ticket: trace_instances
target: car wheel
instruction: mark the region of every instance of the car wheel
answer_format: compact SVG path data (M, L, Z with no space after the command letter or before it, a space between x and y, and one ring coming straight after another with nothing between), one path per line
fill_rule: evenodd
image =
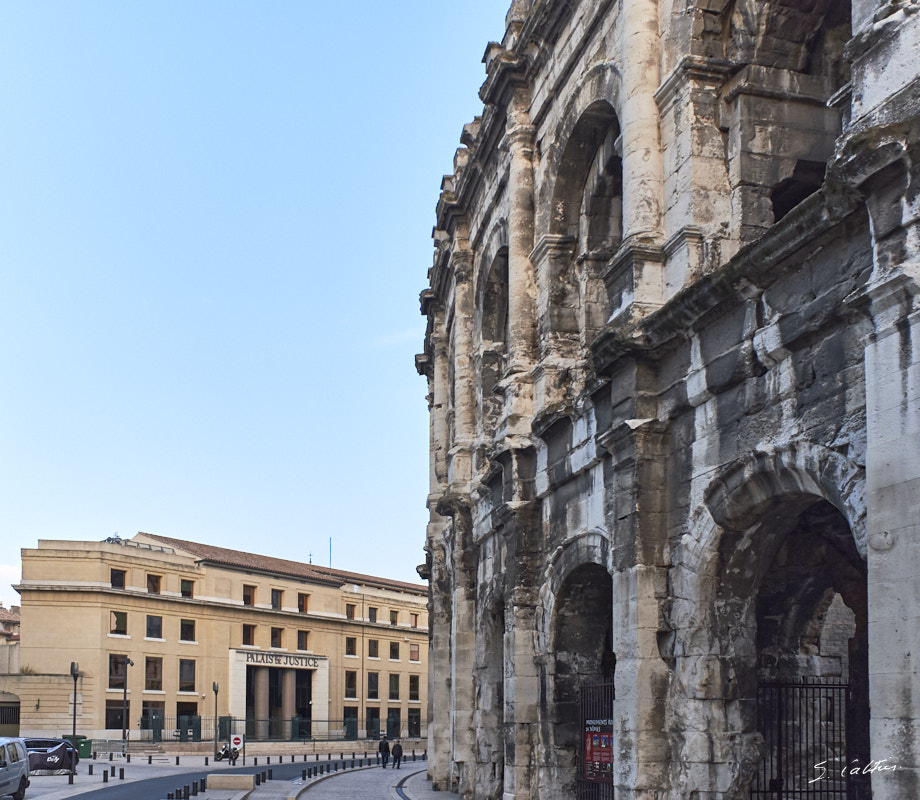
M25 796L26 790L28 783L26 779L22 778L20 782L19 789L11 795L14 800L23 800Z

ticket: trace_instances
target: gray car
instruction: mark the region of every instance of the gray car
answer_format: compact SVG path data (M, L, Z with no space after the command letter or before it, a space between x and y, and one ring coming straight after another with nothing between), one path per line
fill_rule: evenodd
M23 800L26 790L29 785L29 760L24 740L20 738L14 738L0 737L0 795L10 795L16 800Z

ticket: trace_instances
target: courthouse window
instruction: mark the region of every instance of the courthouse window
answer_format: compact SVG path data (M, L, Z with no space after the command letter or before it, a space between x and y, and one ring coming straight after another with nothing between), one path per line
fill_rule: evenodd
M158 657L147 657L145 665L145 690L158 691L162 690L162 658Z
M120 611L112 611L110 614L110 634L127 635L127 613Z
M368 618L369 622L373 623L377 623L377 615L378 609L375 607L368 607Z
M368 676L367 699L379 699L379 673L375 672L368 672Z
M271 647L276 648L282 648L282 628L276 628L272 627L271 630Z
M308 631L300 630L298 632L298 642L297 646L298 650L303 650L305 651L309 649L308 645L309 633Z
M146 620L146 637L159 639L162 638L162 616L147 615Z
M370 639L368 642L368 657L373 658L379 658L379 644L378 640L374 639Z
M409 661L419 662L420 649L418 644L410 644L410 648Z
M399 700L399 674L389 674L389 700Z
M276 610L280 610L282 608L283 596L283 590L271 589L271 603L272 609Z
M125 687L127 664L126 666L127 655L109 654L109 677L108 688L113 689L124 689Z
M409 675L409 701L415 701L419 700L419 695L420 679L418 675Z
M398 624L398 610L390 610L389 614L390 620L390 625L394 626Z
M256 626L252 624L244 624L243 626L242 645L253 646L255 643L255 632Z
M180 620L180 641L195 641L195 630L196 624L194 620Z
M419 620L419 615L416 613L410 613L410 626L417 629Z
M256 591L256 587L251 585L243 585L243 604L247 606L255 606Z
M357 655L356 650L356 637L346 637L345 644L345 654L349 656L353 656Z
M183 598L194 598L194 581L187 579L180 579L180 593Z
M151 594L160 594L161 588L161 576L148 574L147 577L147 592Z
M179 659L179 692L192 692L196 691L195 667L196 665L194 660Z
M126 571L118 569L110 569L110 583L112 588L124 589L126 581Z
M355 608L356 608L354 604L346 604L346 619L353 620L355 617Z
M389 649L389 658L392 660L399 660L399 642L390 642Z
M345 671L345 697L350 698L357 698L357 671Z
M309 607L309 595L304 593L298 593L298 611L301 613L308 613Z

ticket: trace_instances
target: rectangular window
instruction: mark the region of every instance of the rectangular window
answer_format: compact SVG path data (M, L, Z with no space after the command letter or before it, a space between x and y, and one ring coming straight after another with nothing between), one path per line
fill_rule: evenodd
M127 613L120 611L112 611L110 614L110 634L127 635Z
M178 690L181 692L192 692L196 691L196 678L195 674L196 662L193 660L179 659L179 685Z
M180 579L180 593L183 598L194 598L194 581L187 579Z
M409 701L417 701L421 698L419 696L420 688L420 677L417 675L409 675Z
M399 700L399 674L391 673L389 676L389 700Z
M378 739L380 735L380 709L375 707L368 707L366 713L366 729L367 737L372 740Z
M105 727L110 730L121 730L123 725L124 713L123 698L116 700L106 700L105 719ZM130 699L127 704L128 719L130 720Z
M282 648L282 635L283 629L274 627L271 630L270 643L271 641L271 647L276 648Z
M357 671L345 671L345 698L357 698Z
M271 591L271 606L273 610L279 610L282 608L283 598L283 590L273 589Z
M149 638L162 639L162 616L147 615L146 620L146 637Z
M379 658L379 645L378 640L374 639L370 639L368 642L368 657L373 658Z
M161 576L148 574L147 577L147 592L151 594L160 594L161 588Z
M298 633L297 645L297 649L304 651L308 650L309 632L304 630L299 630Z
M410 627L414 628L418 628L419 616L417 613L410 613Z
M367 677L367 699L379 699L379 673L375 672L368 672Z
M398 610L390 610L389 615L390 621L390 625L395 626L398 624Z
M247 606L254 606L256 601L256 587L252 585L247 585L243 584L243 604Z
M298 609L299 613L308 613L309 609L309 595L304 593L298 593Z
M163 689L162 680L162 658L158 657L146 657L145 668L145 690L160 691Z
M345 642L345 654L348 656L356 656L357 654L356 641L356 637L346 637Z
M126 571L119 569L110 569L110 583L112 588L123 589L125 588L126 580Z
M368 607L368 618L369 622L373 623L377 623L377 615L378 609L375 607Z
M390 642L389 647L389 658L392 660L399 660L399 642Z
M127 655L109 654L109 677L108 688L113 689L124 689L126 680L127 660Z
M413 737L421 737L421 710L418 708L409 708L408 713L407 725L408 727L408 736Z
M255 632L256 626L252 624L243 624L242 645L254 646L255 642Z
M410 648L409 660L417 663L420 659L420 649L419 644L411 643Z
M346 619L353 620L355 617L355 612L356 606L353 604L346 604Z
M188 620L184 619L180 621L180 641L187 641L191 642L196 641L195 637L196 629L195 631L196 624L194 620Z

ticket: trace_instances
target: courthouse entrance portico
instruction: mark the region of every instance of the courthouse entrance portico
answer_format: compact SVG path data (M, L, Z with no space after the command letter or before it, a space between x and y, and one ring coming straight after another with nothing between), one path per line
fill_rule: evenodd
M329 663L327 657L231 648L229 670L229 710L231 718L247 720L247 736L256 739L280 739L324 737L328 734L329 686Z

